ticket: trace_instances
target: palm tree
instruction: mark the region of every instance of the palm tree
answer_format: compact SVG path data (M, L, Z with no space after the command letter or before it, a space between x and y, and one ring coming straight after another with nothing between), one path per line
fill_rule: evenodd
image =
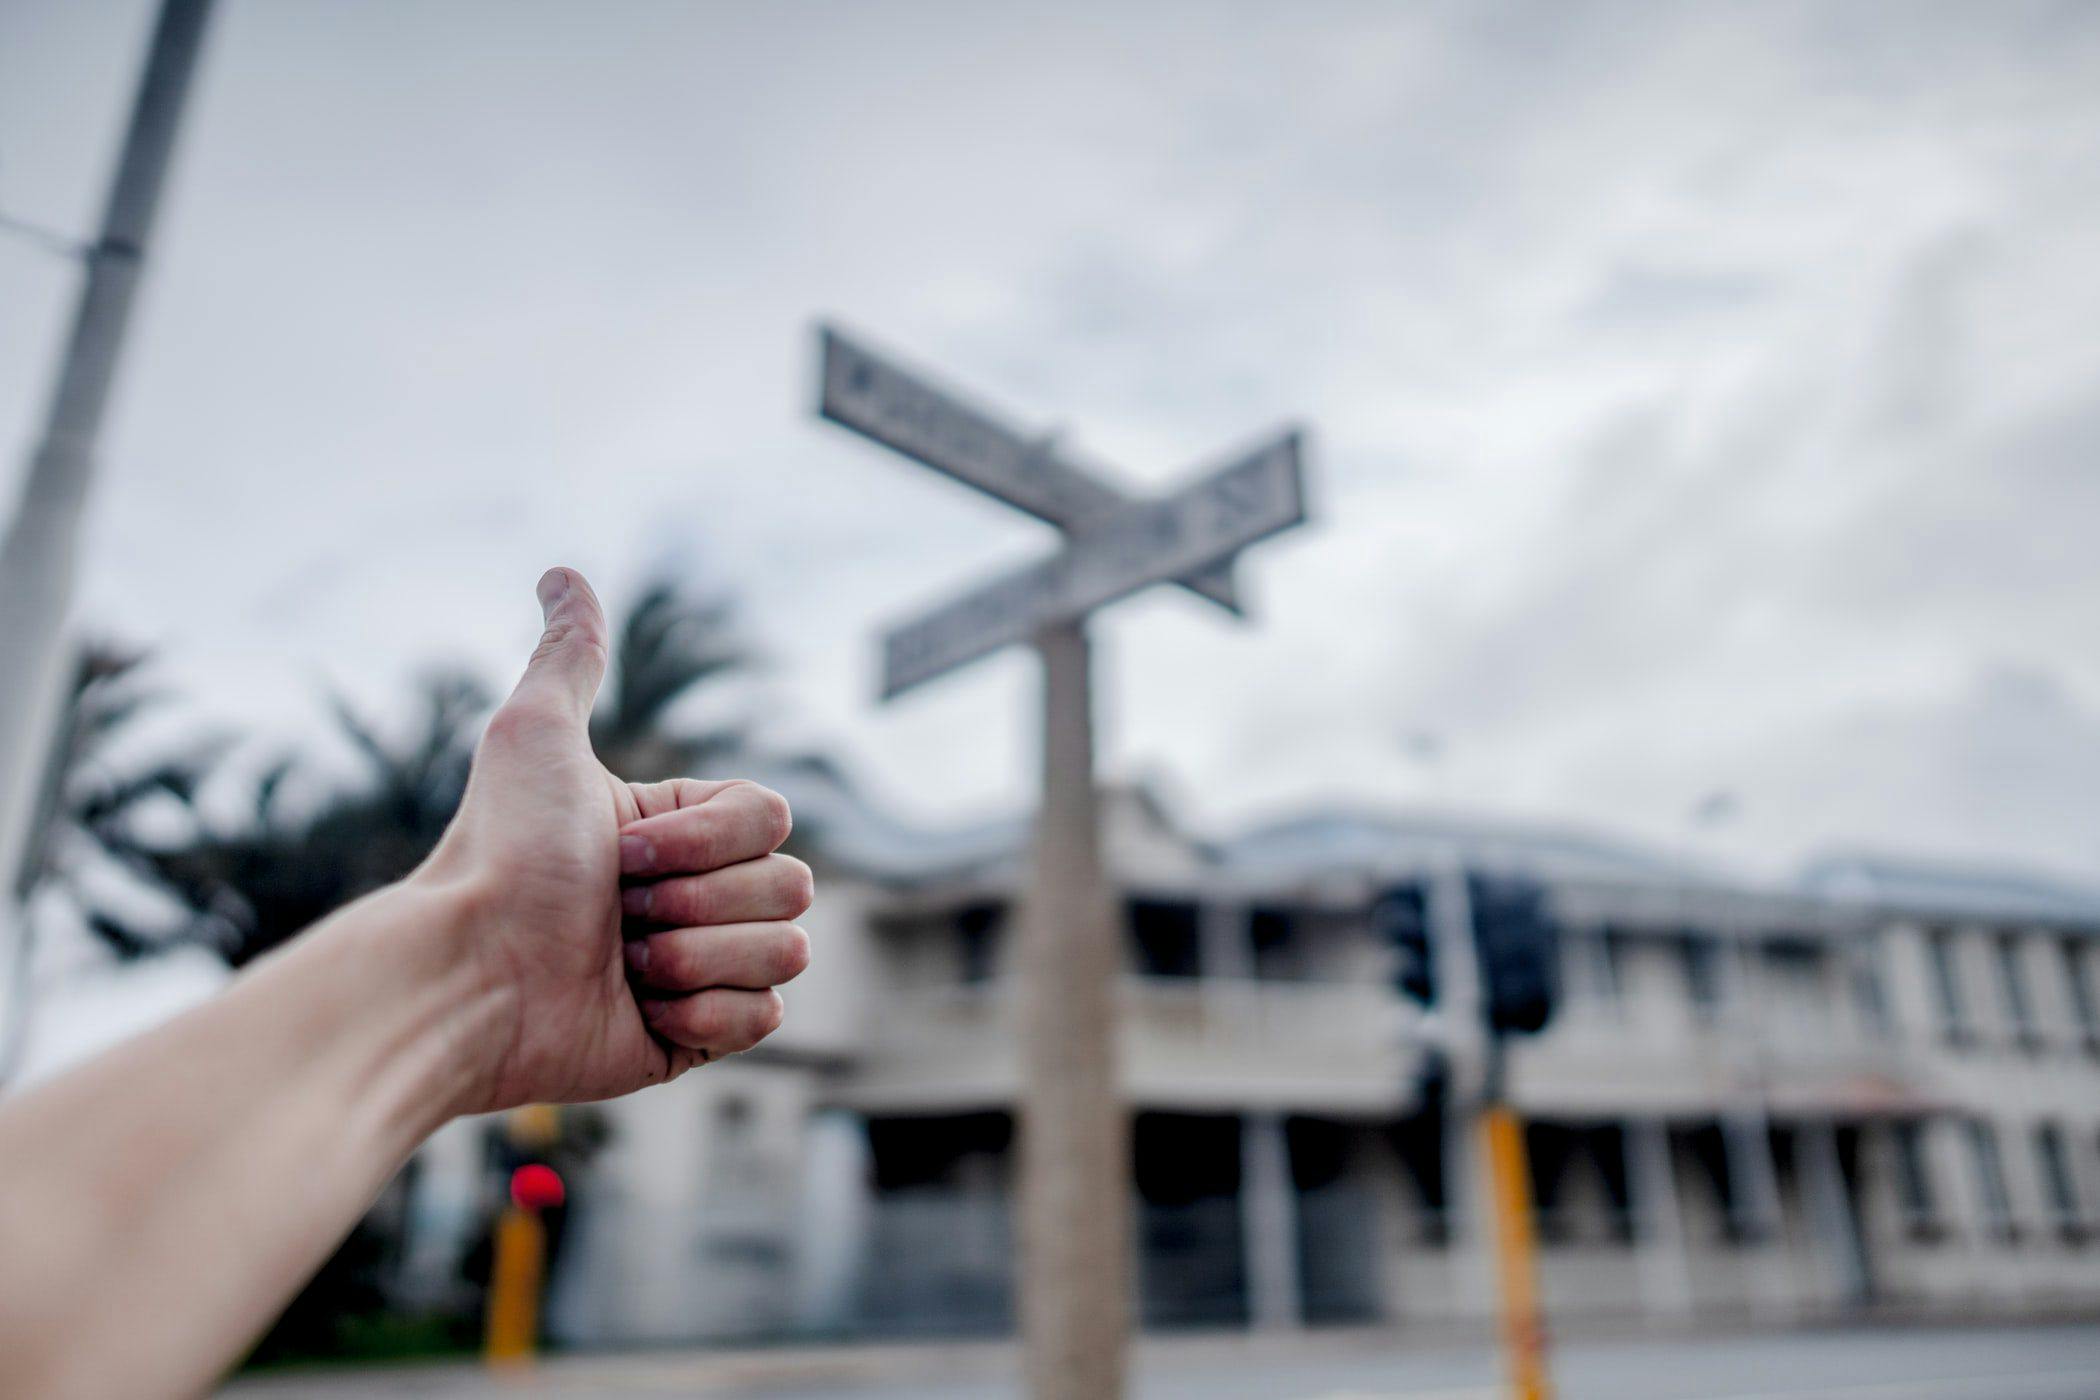
M158 855L155 864L161 878L217 923L216 941L231 963L240 965L281 943L349 901L407 874L432 848L457 807L490 695L476 678L456 671L439 671L420 679L417 721L404 739L391 740L339 696L331 701L338 728L364 765L360 781L333 791L318 809L302 816L285 811L284 782L298 771L290 759L275 763L257 782L250 812L231 830L204 830L196 842Z
M56 894L120 957L131 958L188 938L197 925L196 912L156 868L163 850L146 836L151 809L173 807L181 821L194 825L193 798L225 747L215 739L196 740L136 762L121 756L136 719L167 699L166 693L142 684L148 654L97 639L80 647L63 699L60 722L39 794L31 841L11 892L24 907L33 895ZM4 1026L0 1024L0 1085L10 1080L26 1045L33 1000L31 982L39 919L25 916L15 945ZM126 887L125 897L112 904L110 880Z
M751 657L735 634L733 603L721 596L693 597L683 594L674 580L660 576L648 584L622 620L614 643L609 682L590 726L593 745L610 770L634 781L651 781L712 770L743 746L745 735L741 723L716 721L695 727L679 726L671 711L709 681L728 678L748 669Z
M417 724L402 739L390 739L340 697L333 702L334 719L364 766L360 782L334 792L318 810L300 819L285 812L279 795L293 766L284 763L264 774L249 820L229 832L209 832L184 849L156 854L154 869L196 909L212 913L229 960L239 965L284 941L339 906L410 872L434 846L458 806L491 694L475 677L458 671L439 671L421 679ZM748 664L733 636L733 608L725 599L687 597L668 579L647 586L618 626L609 682L592 726L593 741L609 768L644 781L713 767L743 743L743 729L734 723L679 724L672 711L704 683L727 677Z
M99 906L86 887L98 865L113 866L162 895L174 894L158 878L151 859L157 848L143 834L142 814L155 805L172 804L187 814L199 786L226 748L216 739L199 740L139 763L126 763L119 754L136 718L168 699L166 692L141 684L148 654L97 640L81 647L64 701L62 717L40 797L33 841L17 880L17 898L57 886L70 896L120 956L136 956L180 932L185 921L176 909L155 928L112 915Z
M83 651L47 786L40 840L23 869L20 892L61 890L96 934L119 956L134 957L177 942L206 943L240 966L342 905L409 872L432 848L458 806L491 693L474 675L446 669L420 679L416 722L403 737L391 738L339 696L331 701L336 724L363 765L362 775L304 814L289 811L283 793L301 765L281 759L258 776L248 811L231 823L204 821L191 802L226 750L218 740L201 741L141 763L125 764L118 755L134 718L166 697L140 683L145 655L104 644ZM591 728L595 746L613 770L642 781L715 769L744 743L742 724L673 713L704 685L742 672L750 658L734 635L734 606L722 596L692 596L661 576L648 584L618 625L609 683ZM114 905L93 887L98 876L112 867L152 894L160 913L142 921L133 898ZM141 817L150 807L174 803L187 833L173 842L149 840Z

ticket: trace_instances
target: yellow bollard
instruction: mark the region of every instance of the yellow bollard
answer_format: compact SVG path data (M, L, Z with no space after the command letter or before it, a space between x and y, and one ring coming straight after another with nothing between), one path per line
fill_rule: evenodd
M521 1366L531 1364L536 1348L539 1301L545 1254L545 1227L538 1212L513 1205L505 1209L496 1227L484 1349L484 1361L491 1366Z
M1553 1394L1546 1363L1546 1339L1539 1306L1532 1195L1521 1122L1508 1104L1496 1103L1487 1106L1482 1121L1497 1224L1497 1253L1502 1305L1502 1326L1513 1400L1550 1400Z

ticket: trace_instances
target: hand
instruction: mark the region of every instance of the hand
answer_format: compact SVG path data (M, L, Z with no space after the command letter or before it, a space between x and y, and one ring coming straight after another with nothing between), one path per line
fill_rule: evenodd
M775 987L800 973L809 957L806 934L793 922L812 902L811 874L799 860L774 853L790 831L789 809L778 795L753 783L677 779L651 784L623 783L597 762L586 725L605 668L607 627L598 600L580 574L556 568L539 581L546 630L515 690L489 721L459 813L414 881L449 893L461 910L458 952L473 965L472 984L499 1001L498 1032L461 1051L483 1057L465 1112L535 1101L583 1101L620 1095L754 1045L779 1026L784 1008Z

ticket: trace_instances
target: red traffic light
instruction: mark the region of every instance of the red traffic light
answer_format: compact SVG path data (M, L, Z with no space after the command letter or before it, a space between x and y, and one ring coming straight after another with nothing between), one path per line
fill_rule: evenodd
M544 1210L561 1205L565 1198L565 1186L559 1174L549 1166L537 1163L529 1163L517 1168L512 1175L509 1188L512 1201L521 1209L535 1211Z

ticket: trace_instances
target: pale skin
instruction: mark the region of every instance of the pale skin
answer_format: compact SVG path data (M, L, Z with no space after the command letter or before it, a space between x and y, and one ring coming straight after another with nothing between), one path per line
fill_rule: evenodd
M460 812L431 857L408 878L344 908L256 965L214 1001L0 1106L0 1395L185 1396L205 1391L248 1347L423 1139L453 1117L529 1103L596 1100L628 1093L753 1046L781 1023L779 986L807 964L808 940L795 921L812 900L808 867L777 851L791 824L783 799L754 783L688 780L630 785L607 772L591 752L585 725L606 665L606 619L581 575L554 569L539 584L546 630L515 690L489 722Z

